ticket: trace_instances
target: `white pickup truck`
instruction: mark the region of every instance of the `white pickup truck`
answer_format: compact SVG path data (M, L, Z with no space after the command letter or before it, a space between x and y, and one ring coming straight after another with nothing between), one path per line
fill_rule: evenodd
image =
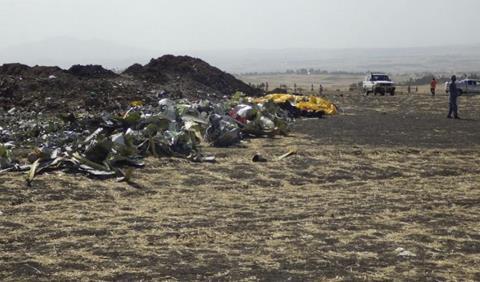
M470 79L465 79L456 82L457 87L459 94L460 95L469 94L471 95L476 94L480 94L480 80ZM449 91L450 82L446 82L445 85L445 90L448 95Z
M391 96L395 95L395 83L391 80L387 74L381 73L370 73L365 79L362 84L363 92L367 95L371 93L375 94L379 93L384 95L388 92Z

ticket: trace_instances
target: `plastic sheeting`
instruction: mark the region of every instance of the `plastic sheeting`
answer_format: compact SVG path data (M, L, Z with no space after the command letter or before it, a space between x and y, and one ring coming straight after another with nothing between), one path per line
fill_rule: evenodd
M271 94L255 100L255 102L260 103L264 103L268 101L271 101L277 104L283 104L288 103L297 109L301 111L310 112L321 112L327 115L335 115L337 112L337 108L334 104L327 100L319 97L313 96L306 96L287 94Z

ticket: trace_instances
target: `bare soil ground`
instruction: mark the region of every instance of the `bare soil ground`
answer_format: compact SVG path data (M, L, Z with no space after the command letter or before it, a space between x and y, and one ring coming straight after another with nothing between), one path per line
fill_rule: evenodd
M60 281L65 280L129 280L298 281L373 281L398 280L421 281L476 281L480 280L480 119L480 97L460 98L461 121L445 119L447 98L443 95L433 98L426 95L361 96L357 93L332 93L327 96L343 109L340 115L326 119L299 120L291 137L251 140L242 148L204 148L218 156L218 164L199 164L177 159L148 159L146 168L135 172L136 185L91 179L58 173L38 176L31 188L26 187L23 174L0 174L0 280ZM265 163L251 163L250 158L257 151L272 161ZM297 149L299 154L280 161L273 158L290 150Z
M269 91L286 84L289 88L293 89L295 83L298 88L302 88L305 92L309 92L313 83L315 92L318 93L320 83L326 90L337 90L335 89L347 90L350 84L359 82L364 79L365 75L349 74L318 74L308 75L286 74L259 74L255 75L239 75L240 79L249 83L256 85L267 82L269 83Z

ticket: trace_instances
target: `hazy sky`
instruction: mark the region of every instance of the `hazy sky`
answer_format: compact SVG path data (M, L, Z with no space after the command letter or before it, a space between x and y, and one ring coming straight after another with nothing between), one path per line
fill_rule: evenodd
M476 0L326 0L101 0L0 0L0 45L5 46L66 36L81 39L101 39L135 47L162 50L201 50L257 48L335 48L432 46L450 44L480 43L476 27L480 26L480 1Z

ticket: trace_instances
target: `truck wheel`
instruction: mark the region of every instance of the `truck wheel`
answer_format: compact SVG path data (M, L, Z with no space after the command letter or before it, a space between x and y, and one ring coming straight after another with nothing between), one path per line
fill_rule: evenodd
M395 95L395 91L394 90L390 92L390 95L393 96Z

